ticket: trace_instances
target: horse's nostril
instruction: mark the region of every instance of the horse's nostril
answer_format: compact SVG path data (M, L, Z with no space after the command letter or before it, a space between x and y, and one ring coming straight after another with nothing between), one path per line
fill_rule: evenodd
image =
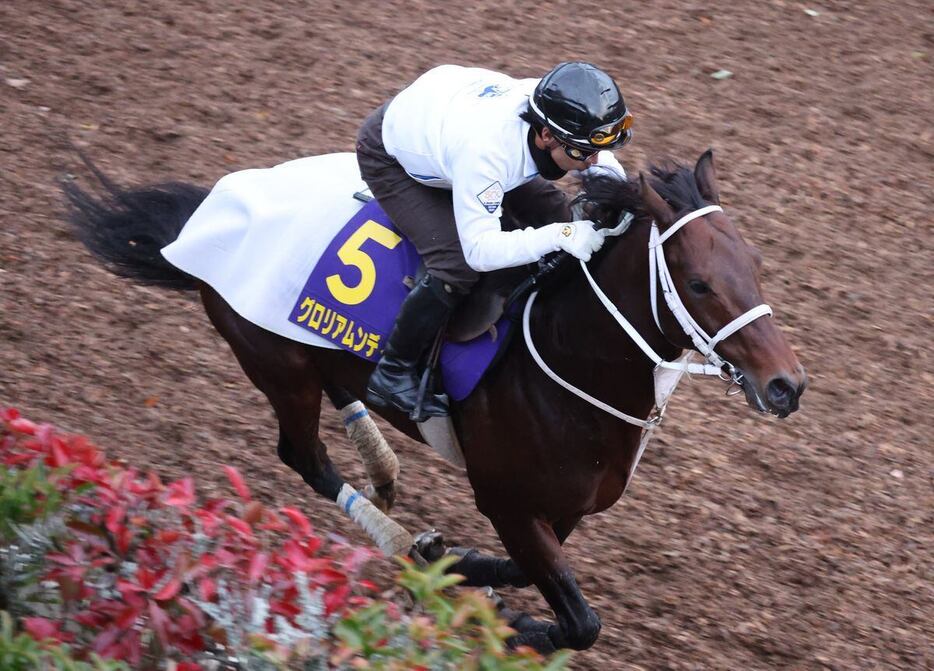
M774 407L778 409L788 409L796 397L795 389L785 378L774 378L767 386L766 391L769 403Z

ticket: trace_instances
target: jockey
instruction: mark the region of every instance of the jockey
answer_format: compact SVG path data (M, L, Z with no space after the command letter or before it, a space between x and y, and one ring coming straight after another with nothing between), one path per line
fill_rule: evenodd
M543 256L561 249L586 262L605 240L588 220L572 221L566 194L552 183L572 170L609 170L626 175L610 149L624 146L632 137L632 117L613 78L593 65L581 62L560 63L542 79L516 79L489 70L444 64L429 71L367 117L359 132L355 149L362 177L393 223L412 241L428 270L404 301L381 358L367 385L367 401L379 407L391 406L411 414L417 401L420 363L455 306L478 280L478 273L537 262ZM447 396L428 392L422 403L423 416L448 415Z

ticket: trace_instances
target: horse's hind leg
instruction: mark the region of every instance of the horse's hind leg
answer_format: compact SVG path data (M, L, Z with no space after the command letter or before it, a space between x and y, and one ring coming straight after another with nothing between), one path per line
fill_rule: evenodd
M341 387L325 384L324 389L335 408L340 412L347 434L361 456L370 483L363 492L382 512L389 512L395 500L395 482L399 473L399 460L384 438L363 403Z
M277 450L280 460L295 471L319 494L336 502L345 482L329 458L326 447L318 435L321 389L309 383L304 390L283 393L277 389L263 389L275 410L279 423L279 439Z
M322 386L321 375L314 363L313 348L289 340L258 327L236 314L212 288L203 286L202 296L209 318L228 343L248 377L269 399L279 422L279 441L277 449L280 459L298 473L318 493L333 501L364 530L386 555L407 553L412 543L411 535L345 482L328 457L326 447L318 435Z
M320 411L321 387L307 377L304 389L283 393L277 390L267 394L279 418L280 428L279 455L282 461L298 472L315 491L336 502L339 507L359 525L387 556L407 553L412 546L412 537L408 532L378 509L368 500L342 479L329 459L325 445L318 435L318 424Z

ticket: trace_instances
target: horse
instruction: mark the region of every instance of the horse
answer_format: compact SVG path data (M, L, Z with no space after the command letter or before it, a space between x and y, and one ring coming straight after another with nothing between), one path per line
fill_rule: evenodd
M537 587L553 611L555 621L539 620L518 611L502 610L516 633L510 642L548 652L563 648L585 650L596 642L602 623L580 590L561 548L583 516L605 511L622 497L644 446L644 437L658 421L654 374L663 368L718 374L744 393L751 408L783 418L796 411L808 377L761 297L759 252L746 242L721 206L712 150L707 150L692 168L669 160L632 179L598 175L584 182L583 200L598 219L620 230L588 264L566 264L525 301L524 338L514 337L468 398L453 405L451 418L478 510L491 522L509 556L489 557L469 548L450 548L459 558L449 571L466 576L465 585ZM135 281L180 290L197 290L213 326L224 337L251 382L266 395L279 421L278 456L321 496L336 503L390 554L408 552L414 539L385 513L393 503L398 463L361 402L373 364L342 350L316 348L272 333L240 317L211 286L180 271L159 254L175 238L209 191L183 182L124 189L97 172L107 190L98 198L66 182L74 231L91 252L115 273ZM370 485L363 495L346 483L330 460L318 427L323 395L341 411L367 466ZM408 436L424 442L415 424L404 413L380 408L375 411ZM670 363L684 351L701 351L705 364ZM419 548L437 557L436 537Z

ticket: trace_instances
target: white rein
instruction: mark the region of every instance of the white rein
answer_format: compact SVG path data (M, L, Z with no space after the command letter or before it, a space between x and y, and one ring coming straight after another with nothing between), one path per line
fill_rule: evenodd
M663 243L689 222L713 212L723 212L720 206L710 205L691 212L677 221L661 235L654 221L648 243L651 305L656 324L661 332L657 306L657 286L661 285L667 306L699 352L704 355L707 363L692 363L685 361L667 361L658 355L599 287L592 276L585 262L579 261L582 269L598 299L629 336L658 368L666 368L693 374L714 375L741 385L742 378L733 365L723 360L714 350L717 344L746 325L763 316L773 315L769 305L762 304L747 311L724 326L712 337L691 317L676 290L663 253ZM530 329L530 312L538 291L529 296L523 312L523 330L525 341L530 353L543 372L558 384L589 403L620 419L645 429L650 429L660 422L664 408L657 408L653 416L645 420L624 413L595 398L558 376L542 359L532 341ZM627 229L631 214L629 219L608 234L619 235Z

